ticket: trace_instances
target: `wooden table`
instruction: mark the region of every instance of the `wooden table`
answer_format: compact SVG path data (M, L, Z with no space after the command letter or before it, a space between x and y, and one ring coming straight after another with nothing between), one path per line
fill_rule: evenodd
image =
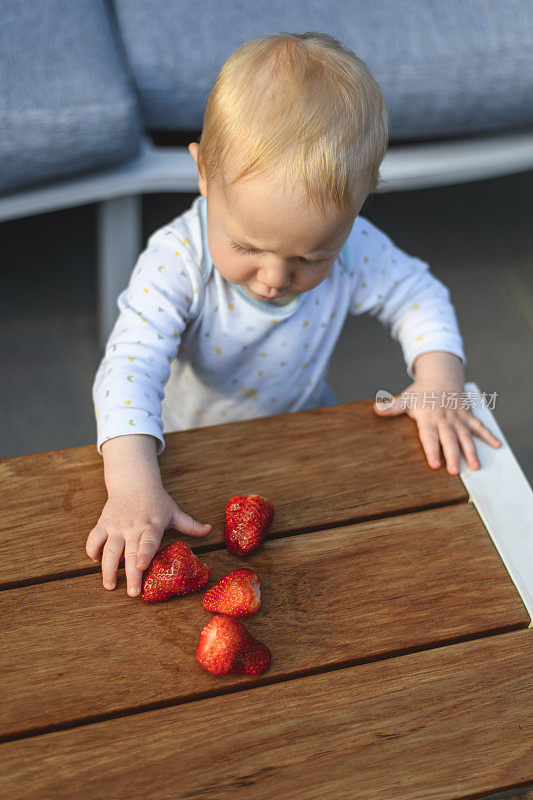
M245 563L260 572L263 606L247 623L248 630L272 649L272 665L261 677L213 676L194 660L199 633L212 615L201 607L202 592L154 605L126 596L123 568L115 592L103 591L100 570L87 558L83 546L106 500L101 457L93 445L1 461L1 558L2 682L0 798L218 799L349 800L438 800L489 796L533 786L533 633L530 628L532 492L490 411L475 411L504 442L498 452L476 439L482 470L471 474L463 459L460 477L428 468L414 421L407 417L378 418L369 401L170 434L160 462L165 485L184 510L215 527L202 542L167 531L162 544L181 537L213 567L210 585L228 571ZM276 505L276 521L263 545L244 560L227 552L223 543L224 508L230 495L255 491L265 494Z

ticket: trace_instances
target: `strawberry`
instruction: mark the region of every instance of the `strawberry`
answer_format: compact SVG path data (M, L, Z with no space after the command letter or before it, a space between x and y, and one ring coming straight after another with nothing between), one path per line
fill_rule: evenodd
M264 672L270 664L271 658L270 650L262 643L252 637L242 622L229 616L218 615L213 617L201 631L196 657L201 666L213 673L219 675L231 673L250 675L258 675Z
M211 567L200 560L197 556L193 554L189 546L183 542L176 542L167 546L157 553L149 566L144 572L140 596L142 600L151 603L162 601L178 594L183 595L191 593L205 586L209 579L211 571Z
M260 596L260 579L257 573L250 569L235 569L223 577L206 592L202 602L205 609L209 611L235 616L248 616L254 614L259 608L261 603Z
M273 505L265 498L257 494L253 494L246 497L242 495L237 495L231 498L227 503L224 535L226 547L231 552L241 555L245 555L257 548L268 532L274 518L275 509Z

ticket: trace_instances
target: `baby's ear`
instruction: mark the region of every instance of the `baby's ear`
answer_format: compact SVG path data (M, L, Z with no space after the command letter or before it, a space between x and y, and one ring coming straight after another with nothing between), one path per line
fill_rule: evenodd
M189 144L188 148L191 155L195 161L198 169L200 179L203 180L205 175L204 162L203 158L199 158L198 152L199 148L199 144L197 142L193 142Z
M200 193L205 197L207 197L207 188L205 178L205 172L203 168L203 164L201 160L199 164L198 153L199 145L197 142L193 142L188 145L189 152L195 161L197 165L198 173L198 180Z

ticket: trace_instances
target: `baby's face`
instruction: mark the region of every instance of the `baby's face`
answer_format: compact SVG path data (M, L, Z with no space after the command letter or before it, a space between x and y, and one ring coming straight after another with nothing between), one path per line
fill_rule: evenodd
M207 187L200 176L199 184L202 195L207 198L207 233L210 254L215 267L225 279L244 288L252 298L278 304L286 304L298 294L311 290L327 277L353 226L354 218L341 217L334 209L326 218L303 197L298 197L286 191L280 182L271 177L250 177L224 189L216 185ZM194 158L197 150L191 146L190 151ZM360 210L366 196L361 195Z

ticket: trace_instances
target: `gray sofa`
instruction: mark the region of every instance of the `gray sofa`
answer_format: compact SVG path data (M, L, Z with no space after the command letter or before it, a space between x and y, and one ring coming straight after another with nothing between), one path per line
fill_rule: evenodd
M196 191L194 165L184 146L199 136L205 102L221 65L236 46L254 37L280 31L322 30L335 36L369 64L384 93L391 121L391 146L382 171L382 190L459 182L533 167L533 3L529 0L361 0L225 1L191 0L0 0L0 220L87 202L99 202L101 337L105 338L116 315L116 297L126 281L139 246L139 196L150 191Z

